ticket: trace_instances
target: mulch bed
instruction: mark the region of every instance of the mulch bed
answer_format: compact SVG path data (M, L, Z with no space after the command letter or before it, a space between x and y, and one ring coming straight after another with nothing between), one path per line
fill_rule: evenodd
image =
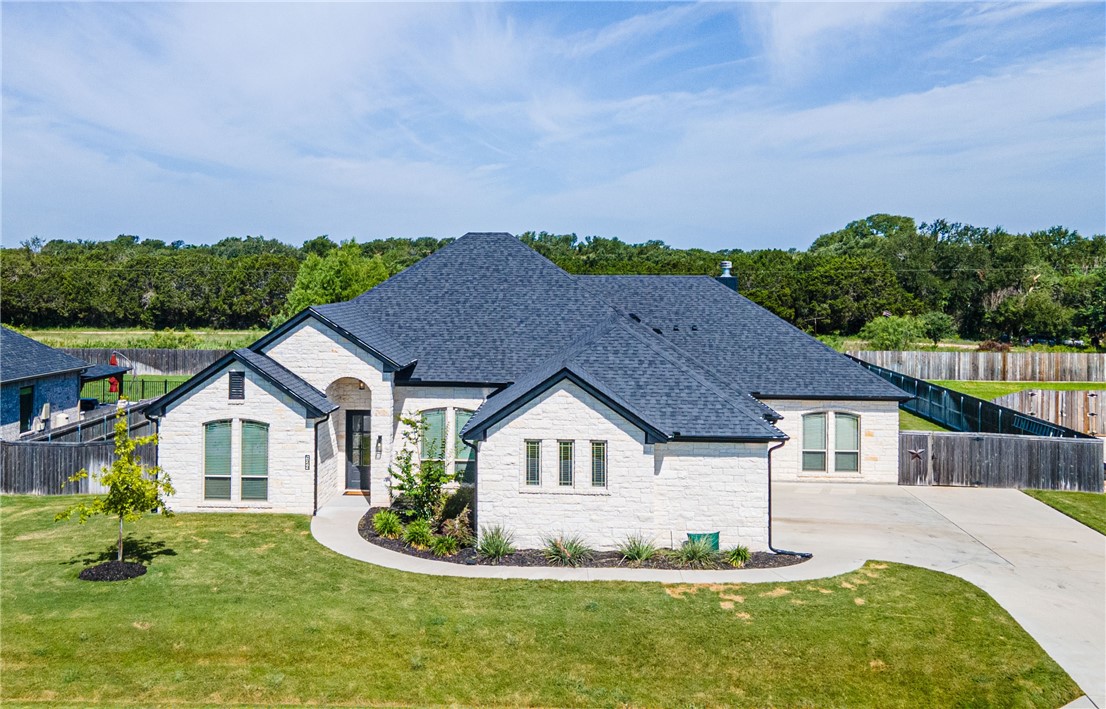
M119 581L139 577L147 572L146 566L140 563L132 562L110 561L83 569L79 574L80 579L88 581Z
M493 561L481 558L473 548L462 548L457 554L447 557L438 557L428 550L420 550L408 545L400 539L390 539L378 536L372 526L372 517L384 508L370 508L358 523L358 532L366 541L391 550L417 557L465 565L514 566L526 567L553 566L545 558L542 550L536 549L519 550L499 561ZM682 566L667 557L659 557L643 562L626 562L618 551L602 551L596 553L591 560L579 566L592 568L615 567L685 570L693 567ZM748 569L778 568L798 564L808 560L797 556L758 552L751 552L749 561L741 568ZM696 568L735 570L729 564L721 564Z

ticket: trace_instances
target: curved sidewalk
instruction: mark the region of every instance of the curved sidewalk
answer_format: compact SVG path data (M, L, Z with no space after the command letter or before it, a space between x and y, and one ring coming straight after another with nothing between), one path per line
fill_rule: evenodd
M956 575L987 591L1069 674L1088 695L1070 706L1106 708L1106 537L1016 490L803 483L774 484L774 537L782 547L816 554L811 561L785 568L714 571L679 571L618 568L590 569L527 567L468 566L413 557L372 545L360 537L355 526L368 507L362 498L341 498L325 508L311 522L312 533L320 543L344 555L378 565L416 573L477 578L555 579L568 581L607 580L676 583L766 583L815 579L853 571L869 559L899 562Z

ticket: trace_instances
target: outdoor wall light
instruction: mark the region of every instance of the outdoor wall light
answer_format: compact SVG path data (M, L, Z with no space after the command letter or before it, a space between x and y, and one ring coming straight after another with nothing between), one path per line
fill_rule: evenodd
M375 448L376 456L380 457L382 453L382 436L378 435L376 442Z
M358 384L358 388L359 390L363 390L365 389L365 385L363 381L359 381Z

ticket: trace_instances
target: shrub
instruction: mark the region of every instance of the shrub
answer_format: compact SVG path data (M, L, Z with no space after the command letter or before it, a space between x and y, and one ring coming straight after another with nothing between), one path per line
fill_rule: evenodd
M477 552L480 556L497 562L515 551L513 534L497 524L491 527L482 527L475 547Z
M743 567L749 560L751 555L748 547L742 545L738 545L724 552L724 556L727 562L733 566L739 568Z
M460 546L468 546L472 543L473 537L473 533L469 509L466 505L456 516L443 522L440 529L442 535L455 539Z
M859 333L860 338L867 341L869 348L875 350L908 350L921 335L918 324L913 318L885 315L876 318L865 325Z
M625 561L632 562L644 562L656 557L658 553L658 549L651 539L646 538L644 535L636 534L628 537L618 548Z
M451 556L457 553L460 545L457 539L449 536L434 536L431 540L429 546L433 554L440 557Z
M427 548L431 543L434 536L431 529L430 523L424 519L416 519L409 523L404 531L403 535L404 541L408 544L417 548Z
M391 539L395 539L401 536L404 532L401 520L396 512L389 510L381 510L373 516L372 521L373 529L379 536Z
M918 327L923 335L936 347L941 339L955 335L956 329L954 319L946 313L939 311L930 311L920 316L917 320Z
M700 568L717 565L719 558L719 552L715 551L710 541L702 538L694 540L689 540L673 552L673 557L679 565Z
M404 443L394 462L390 467L392 496L399 496L410 509L408 516L428 521L440 518L445 499L443 487L457 477L447 472L444 462L439 459L418 460L423 450L423 440L429 423L423 418L402 417L400 421L403 432ZM439 453L440 442L433 442L426 453L434 459Z
M543 554L547 561L553 564L563 566L576 566L588 560L594 555L594 551L579 536L573 535L566 536L562 535L555 537L548 537L543 540L544 544Z
M474 488L470 486L462 486L448 496L444 503L440 516L440 522L444 522L459 517L461 513L472 509L474 505Z
M1010 343L1005 343L994 340L987 340L980 343L978 347L978 351L989 352L1008 352L1012 349Z

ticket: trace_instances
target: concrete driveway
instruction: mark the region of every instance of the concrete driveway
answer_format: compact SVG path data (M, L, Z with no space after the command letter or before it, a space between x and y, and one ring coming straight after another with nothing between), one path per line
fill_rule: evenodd
M774 484L775 547L816 553L811 563L829 571L856 566L866 559L897 561L954 574L982 588L1000 603L1077 682L1097 708L1106 709L1106 537L1016 490L803 483Z

